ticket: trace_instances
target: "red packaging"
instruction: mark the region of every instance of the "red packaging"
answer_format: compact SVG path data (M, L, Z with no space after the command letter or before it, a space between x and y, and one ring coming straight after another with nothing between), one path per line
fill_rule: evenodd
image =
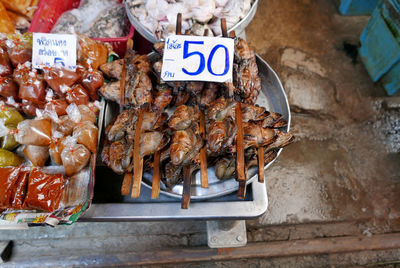
M16 168L0 168L0 209L5 209L10 207L11 206L12 191L17 181L20 172L20 168L18 167L14 167Z
M57 209L59 206L65 182L65 177L61 174L52 175L46 174L37 169L32 169L29 178L27 192L25 199L25 205L32 209L34 209L51 212Z

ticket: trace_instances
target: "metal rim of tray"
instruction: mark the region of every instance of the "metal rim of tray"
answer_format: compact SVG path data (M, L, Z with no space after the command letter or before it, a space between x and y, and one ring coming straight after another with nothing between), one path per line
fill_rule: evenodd
M124 2L126 13L130 22L133 26L136 31L147 40L152 43L155 43L162 40L158 40L151 31L144 26L143 25L135 16L131 11L126 0ZM256 13L258 6L258 1L260 0L255 0L246 16L231 28L227 32L236 31L238 36L242 30L243 31L253 19Z
M259 69L267 71L261 74L262 80L262 92L259 94L269 95L264 92L274 91L274 95L281 95L278 103L274 103L277 107L281 106L282 110L265 107L274 112L281 112L284 116L288 123L287 127L282 130L288 132L290 129L291 117L288 99L281 82L274 70L258 55L256 56ZM210 199L226 195L238 190L238 182L233 178L228 180L224 181L225 185L230 180L230 187L225 187L220 191L214 193L199 195L191 195L191 199L198 200ZM192 180L191 190L192 194L197 188L204 192L210 189L200 188L200 173L199 170L196 174L196 178ZM248 171L248 175L251 173L247 180L247 185L257 180L258 176L255 166ZM142 184L146 187L151 189L152 185L152 175L146 172L143 176ZM182 194L165 190L161 188L160 192L170 197L180 199L182 198ZM281 153L282 149L280 149L273 161L265 165L264 169L266 169L274 163ZM174 186L179 188L182 187L182 183ZM272 81L266 81L268 76ZM194 180L197 184L192 184ZM267 95L265 96L267 100L268 101ZM270 102L267 106L270 106Z

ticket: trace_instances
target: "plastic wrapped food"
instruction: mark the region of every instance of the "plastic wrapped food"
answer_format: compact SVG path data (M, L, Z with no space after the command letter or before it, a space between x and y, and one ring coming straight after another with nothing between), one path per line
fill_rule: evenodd
M4 120L4 124L7 126L17 126L20 122L24 120L23 116L15 109L13 108L0 105L0 118Z
M85 146L81 144L76 144L76 139L70 136L65 139L64 144L64 148L61 154L62 163L65 169L66 176L71 176L75 174L84 168L88 164L91 154L89 150Z
M0 167L17 166L23 163L24 161L24 159L13 153L7 150L1 149L0 150Z
M6 42L8 54L13 66L16 67L20 64L24 64L26 62L31 62L32 56L32 33L26 33L22 35L18 34L15 34L9 37L9 38Z
M90 70L92 71L86 70L82 75L82 79L81 83L83 86L87 91L90 97L93 101L98 100L99 96L98 94L98 90L104 83L104 78L101 72L97 70Z
M73 34L80 31L80 30L82 26L82 22L80 18L81 17L80 13L78 9L73 9L63 13L58 19L56 23L53 27L51 31L51 33L69 34Z
M0 96L7 98L8 97L12 97L15 99L19 98L18 97L18 85L14 82L12 78L6 77L0 77Z
M24 120L18 124L18 131L15 135L15 138L18 143L27 145L48 146L51 141L51 127L52 129L51 121L47 119L36 119L31 120Z
M89 102L89 96L85 89L81 86L82 85L76 84L72 89L67 91L66 95L66 99L68 103L74 103L78 105L81 104L85 104L86 106Z
M103 10L97 17L95 20L90 23L88 31L83 32L93 38L99 37L106 38L112 38L121 37L125 35L126 23L127 17L126 19L126 14L125 9L123 5L115 5Z
M34 166L43 167L49 157L49 147L45 146L26 145L23 151L26 157L31 161Z
M81 120L79 120L83 122L87 121L92 122L94 124L96 121L96 115L94 111L92 109L85 105L79 105L78 108L81 115Z
M18 210L21 209L27 209L27 208L24 204L24 202L27 190L28 179L30 174L30 170L26 171L25 172L22 168L15 184L11 199L11 207Z
M49 152L52 162L56 163L58 165L62 165L61 152L63 151L64 147L63 140L65 139L53 139L52 143L51 143L49 148Z
M84 122L78 123L75 127L73 131L73 135L77 140L77 142L83 145L87 148L92 152L96 152L97 148L98 129L93 123L86 121Z
M89 68L98 69L99 66L107 62L108 55L108 51L106 46L87 37L82 35L78 35L78 45L79 43L78 58L79 61L84 67Z
M45 84L43 80L39 77L35 71L31 71L30 74L31 74L26 80L22 80L20 84L18 97L21 99L24 99L36 104L42 104L45 100L45 94L46 96L45 88Z
M64 115L59 118L58 122L52 122L52 132L58 131L64 135L68 136L68 135L72 134L73 129L76 123L71 120L68 115Z
M64 94L62 86L63 87L70 87L74 85L77 80L78 82L79 76L76 72L61 68L45 68L44 77L45 80L48 84L57 94L62 95Z
M9 58L6 50L2 48L0 48L0 76L7 76L12 74L12 68L10 63L10 59Z
M12 200L11 201L12 195L12 190L14 187L19 175L20 169L21 168L0 168L0 208L3 209L10 207Z
M38 105L26 100L22 100L22 109L23 113L27 115L34 116L36 115L36 110L39 109L43 108L43 105L41 104Z
M14 134L8 134L0 138L0 142L1 148L7 150L11 151L18 147L19 146L19 142L18 144L15 139ZM12 131L15 129L11 130Z
M61 174L52 175L43 173L43 172L37 169L32 169L29 178L26 197L25 198L25 203L29 208L34 209L51 212L55 210L59 207L60 202L65 183L65 177Z
M62 116L67 114L66 109L68 107L68 103L63 99L52 99L45 104L45 108L43 108L47 111L51 111L54 110L58 116Z

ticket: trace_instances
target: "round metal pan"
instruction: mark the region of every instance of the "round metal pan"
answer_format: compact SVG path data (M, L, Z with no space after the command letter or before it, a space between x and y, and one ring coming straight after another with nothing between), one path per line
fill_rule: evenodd
M291 119L288 100L282 85L277 75L274 71L261 57L257 55L257 63L262 82L262 89L258 98L257 102L260 106L264 107L269 111L280 113L288 123L287 127L280 129L285 132L289 131ZM238 183L234 178L227 180L219 180L215 175L213 166L210 166L207 171L209 184L209 188L201 188L200 171L197 172L194 179L192 179L191 192L191 199L206 199L223 196L238 190ZM161 193L165 194L171 197L182 198L183 183L176 185L171 189L168 188L161 182ZM257 167L253 167L247 171L247 183L251 183L257 179ZM151 188L152 182L152 174L148 173L144 173L142 182L145 187ZM266 165L265 169L271 165L281 153L282 149L280 149L275 159Z
M131 11L126 1L124 1L126 12L131 24L132 24L137 32L151 43L154 43L159 41L150 30L145 27L136 17ZM246 16L231 28L227 31L229 32L234 31L236 32L236 36L242 36L241 34L243 33L245 29L255 16L258 6L258 1L260 0L255 0L250 10Z

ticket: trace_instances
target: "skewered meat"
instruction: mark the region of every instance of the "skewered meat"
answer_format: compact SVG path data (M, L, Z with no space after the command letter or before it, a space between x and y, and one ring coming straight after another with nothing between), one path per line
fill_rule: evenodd
M218 92L220 88L218 84L216 83L209 83L205 83L205 84L204 88L201 94L200 103L201 106L206 107L211 106L209 105L217 99Z
M120 80L121 79L124 61L124 59L119 59L114 61L106 63L100 66L100 69L107 77Z
M171 129L176 130L182 130L188 128L192 123L193 122L197 122L199 119L199 114L196 108L190 106L182 105L177 107L170 119L168 125Z
M118 116L114 123L112 124L110 129L106 130L106 134L109 141L116 141L122 138L126 135L125 133L128 127L137 120L135 111L132 109L127 109L129 110L125 110L121 113Z
M236 126L233 119L229 118L226 118L222 121L215 121L211 123L208 127L207 132L208 137L207 138L207 149L209 154L213 155L217 155L226 152L232 145L235 139L237 131L237 127Z
M172 91L169 87L165 85L166 86L158 86L156 91L153 94L153 104L152 106L153 110L158 111L163 111L170 103L173 97L172 96Z
M107 142L103 148L102 154L102 158L103 162L117 174L122 174L127 171L130 171L131 160L133 152L133 143L127 144L124 138L114 142L110 144Z
M140 139L140 153L141 157L143 157L149 155L154 154L157 149L163 138L163 134L160 132L156 131L153 131L149 132L145 132L141 134Z
M243 123L244 141L244 148L253 147L265 146L272 143L276 137L276 132L272 129L267 128L263 128L255 124L251 123Z
M141 71L136 68L133 64L128 63L126 67L127 71L126 75L125 90L125 97L128 103L127 104L135 107L139 107L147 103L152 103L152 93L151 95L152 88L152 84L150 79L146 72Z
M237 65L234 66L234 75L233 80L234 88L230 90L234 90L235 96L236 99L245 103L255 104L256 100L261 89L261 79L258 73L258 69L256 61L255 54L254 50L249 47L246 41L238 37L235 41L235 55L234 60ZM229 88L233 85L228 85Z
M154 112L144 112L143 117L143 119L141 129L142 132L157 129L163 126L167 122L168 118L168 114L164 113Z
M116 82L106 83L99 89L100 94L106 99L109 100L119 103L120 103L120 93L121 95L120 88L120 81L114 81Z

